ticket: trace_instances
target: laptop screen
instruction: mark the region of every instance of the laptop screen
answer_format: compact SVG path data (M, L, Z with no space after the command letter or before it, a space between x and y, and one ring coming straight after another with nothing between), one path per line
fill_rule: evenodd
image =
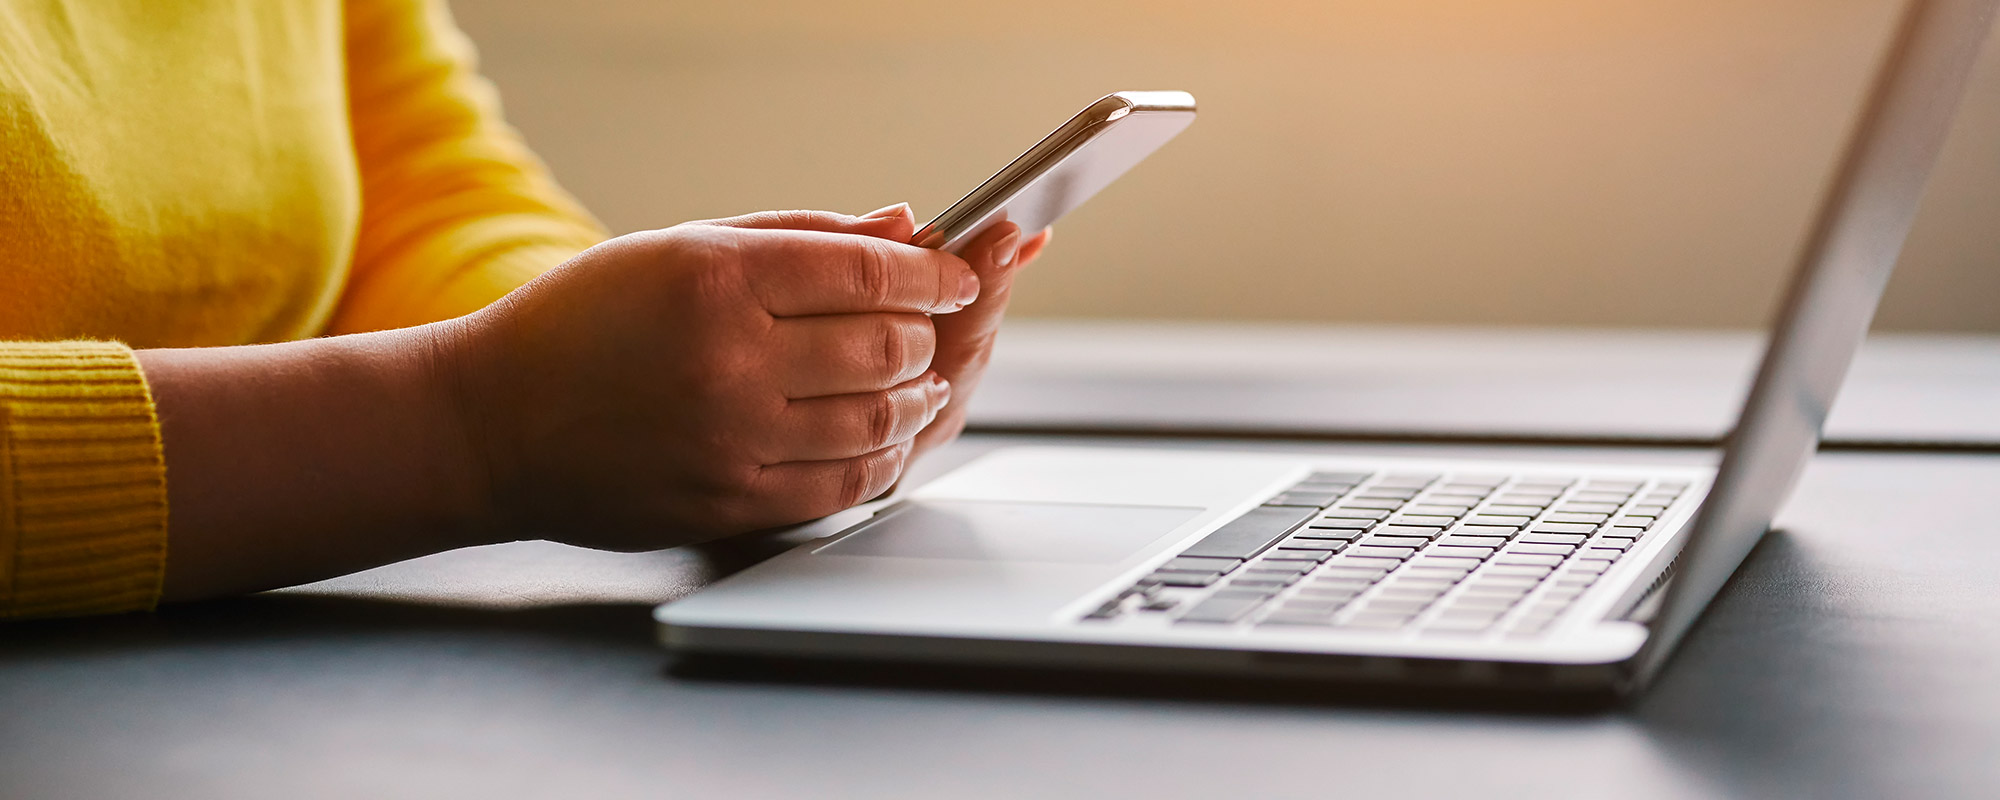
M1946 138L1980 46L1991 29L1998 0L1911 0L1799 257L1793 281L1751 391L1730 440L1713 489L1703 505L1657 616L1641 671L1650 671L1699 615L1760 538L1815 451L1823 423L1867 328L1913 221L1929 175Z

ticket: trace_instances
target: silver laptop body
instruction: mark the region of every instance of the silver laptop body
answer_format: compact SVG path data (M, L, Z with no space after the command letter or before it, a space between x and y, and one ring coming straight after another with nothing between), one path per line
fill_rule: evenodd
M2000 0L1912 0L1808 236L1767 352L1719 467L1713 470L1534 463L1330 458L1263 453L1023 447L998 451L878 508L867 518L655 610L661 642L678 652L1084 667L1553 690L1633 690L1644 685L1763 534L1816 447L1822 423L1873 316Z

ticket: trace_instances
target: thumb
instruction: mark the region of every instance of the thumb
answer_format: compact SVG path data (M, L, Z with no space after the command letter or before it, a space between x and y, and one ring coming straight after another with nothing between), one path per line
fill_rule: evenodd
M686 224L724 226L737 228L798 230L863 235L904 243L909 242L915 231L914 215L907 203L899 203L859 216L852 216L829 211L797 210L768 211L732 217L692 222Z

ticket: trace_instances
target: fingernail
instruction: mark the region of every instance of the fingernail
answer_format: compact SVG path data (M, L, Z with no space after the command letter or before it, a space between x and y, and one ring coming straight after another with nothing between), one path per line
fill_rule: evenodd
M940 407L948 403L951 393L951 386L943 377L934 371L930 375L930 391L936 399L935 406Z
M903 202L884 207L861 215L860 219L882 219L898 217L913 217L913 212L907 202Z
M980 283L976 274L969 270L961 275L958 298L958 302L961 307L969 305L978 298L980 290Z
M1003 268L1010 266L1016 257L1021 243L1021 235L1019 231L1010 233L994 245L992 258L995 266Z

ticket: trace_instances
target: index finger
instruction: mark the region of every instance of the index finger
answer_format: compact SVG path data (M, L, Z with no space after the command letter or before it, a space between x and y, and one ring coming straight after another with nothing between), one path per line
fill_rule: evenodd
M979 279L965 261L951 254L861 235L791 230L739 229L737 248L743 275L752 293L773 317L886 311L936 313L952 312L971 303L979 294Z

